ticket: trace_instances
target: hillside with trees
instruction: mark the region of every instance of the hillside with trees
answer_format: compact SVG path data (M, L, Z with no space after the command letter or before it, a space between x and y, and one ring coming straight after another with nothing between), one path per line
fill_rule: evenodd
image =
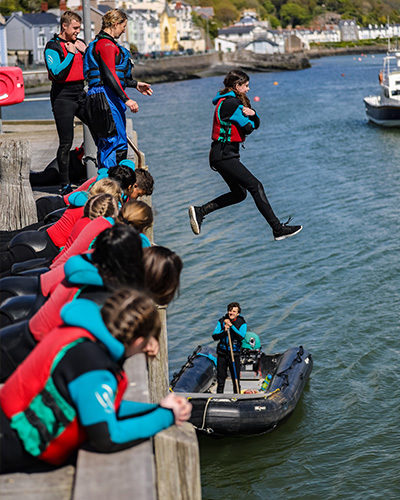
M390 23L400 23L400 0L185 0L193 5L210 6L214 7L215 17L210 30L211 34L219 27L231 24L238 20L242 11L249 9L256 10L261 20L269 20L272 28L294 26L298 26L318 28L330 23L336 23L338 19L353 19L363 26L370 24L386 24L388 19Z

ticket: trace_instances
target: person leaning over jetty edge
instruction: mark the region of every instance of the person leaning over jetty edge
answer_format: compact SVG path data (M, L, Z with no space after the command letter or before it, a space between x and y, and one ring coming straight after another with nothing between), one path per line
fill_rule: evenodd
M249 90L249 76L241 70L229 71L224 80L224 89L217 94L213 101L215 107L212 131L212 143L209 158L211 168L219 173L231 191L201 206L190 206L189 213L191 227L195 235L200 234L201 226L205 216L214 211L243 201L247 196L246 190L250 192L259 211L271 227L275 240L281 240L294 235L302 230L302 226L288 226L290 219L285 223L281 223L273 211L266 196L262 183L240 162L239 147L245 140L246 136L259 127L260 119L252 107L246 94Z
M60 18L61 33L55 35L45 46L44 57L49 77L52 82L50 96L52 108L59 138L59 145L57 153L61 187L60 194L64 195L72 191L69 174L70 152L73 140L73 129L74 115L86 123L84 112L85 99L83 67L83 55L86 49L85 43L77 38L81 28L81 16L68 10Z
M54 331L42 341L17 369L0 390L1 448L0 472L28 471L38 467L43 462L54 465L62 465L86 440L97 452L113 452L127 448L174 424L180 424L190 419L191 405L184 398L171 394L161 400L159 405L122 400L128 381L122 367L124 359L138 353L156 356L161 326L158 312L152 300L142 293L128 289L120 289L107 299L102 308L92 302L80 299L66 305L61 313L65 324Z
M117 164L122 160L127 158L127 143L125 111L127 107L134 113L138 112L138 104L127 96L124 88L129 87L136 88L141 94L150 96L153 92L149 84L133 80L132 75L133 64L130 58L130 52L115 41L125 32L127 21L127 16L121 9L112 9L105 14L102 19L102 28L94 41L90 43L84 57L84 74L89 86L86 105L87 115L91 131L95 139L98 150L98 166L107 168Z

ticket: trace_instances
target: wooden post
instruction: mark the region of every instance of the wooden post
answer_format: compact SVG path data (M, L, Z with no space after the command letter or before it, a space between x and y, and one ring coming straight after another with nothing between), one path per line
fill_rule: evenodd
M10 231L18 229L37 222L37 215L35 202L29 180L31 150L29 141L21 139L14 139L2 134L0 137L0 230Z
M158 500L201 500L200 464L198 443L194 427L188 423L180 427L174 426L159 433L154 438L154 446ZM168 353L166 307L159 306L159 313L161 318L162 328L160 339L160 349L156 358L148 361L150 398L152 402L159 402L168 392L169 383L168 370Z

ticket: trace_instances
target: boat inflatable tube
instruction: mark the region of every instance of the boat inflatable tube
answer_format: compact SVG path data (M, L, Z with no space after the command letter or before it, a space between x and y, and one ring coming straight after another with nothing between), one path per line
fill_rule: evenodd
M198 346L197 350L189 357L186 363L178 374L174 374L174 377L171 383L174 387L174 392L202 392L209 388L209 380L216 378L216 365L217 359L212 349L202 348Z

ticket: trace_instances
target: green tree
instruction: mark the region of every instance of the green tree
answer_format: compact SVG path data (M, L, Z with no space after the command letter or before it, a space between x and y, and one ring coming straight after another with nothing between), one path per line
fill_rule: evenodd
M215 11L215 17L223 23L228 24L233 22L239 18L239 12L235 6L231 4L228 0L224 0L219 3L214 7Z
M21 10L21 7L18 1L19 0L0 0L0 13L5 16L9 16L10 15L14 12Z
M281 7L280 12L280 17L285 26L289 25L289 24L293 26L305 24L310 18L309 13L307 9L295 3L289 2Z

